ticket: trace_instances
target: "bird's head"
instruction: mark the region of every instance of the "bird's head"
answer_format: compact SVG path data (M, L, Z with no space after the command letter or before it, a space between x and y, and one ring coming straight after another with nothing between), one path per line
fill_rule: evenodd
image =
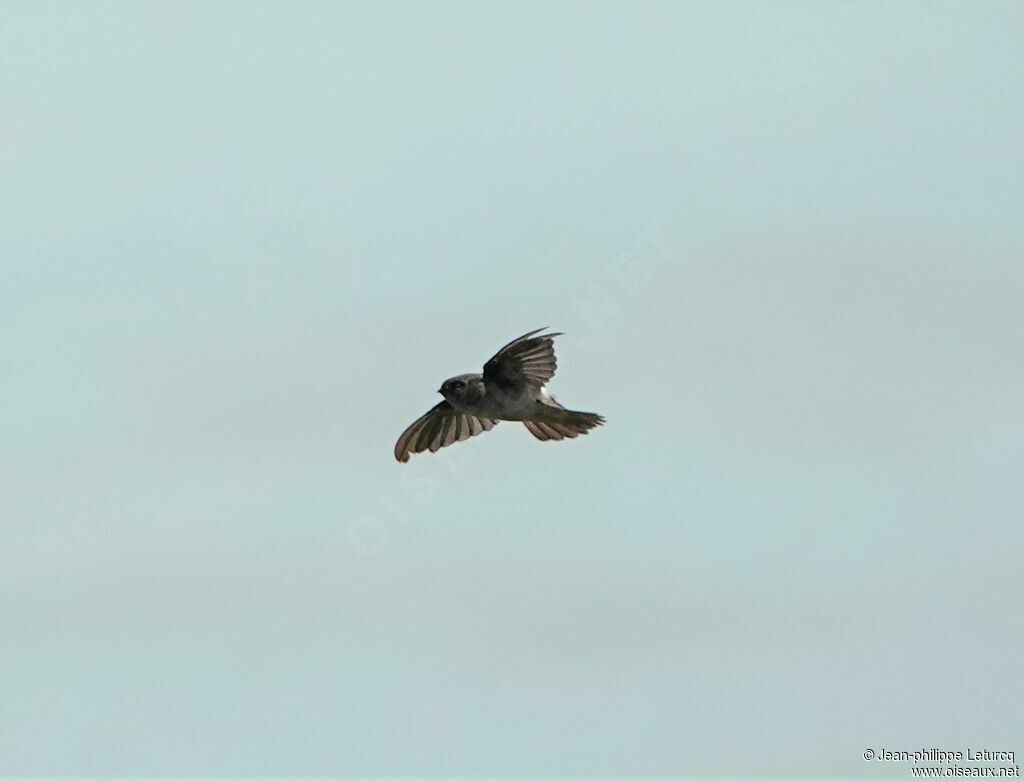
M470 384L471 376L458 376L445 380L438 392L446 398L449 402L458 402L466 397Z

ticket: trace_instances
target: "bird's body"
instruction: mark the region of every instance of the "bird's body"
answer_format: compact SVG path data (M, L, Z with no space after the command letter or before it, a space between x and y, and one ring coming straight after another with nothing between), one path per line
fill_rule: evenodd
M478 416L499 420L520 421L530 419L535 405L542 402L540 393L535 393L533 388L525 384L500 394L492 387L489 392L482 374L469 374L450 379L442 387L441 392L449 404L457 411Z
M406 462L412 453L438 449L490 429L500 420L523 422L531 433L540 440L559 440L576 437L605 422L598 414L567 410L550 395L544 384L553 377L556 365L553 347L554 334L538 336L538 329L510 342L485 364L483 374L464 374L447 379L439 390L445 399L407 428L396 443L395 456L399 461Z

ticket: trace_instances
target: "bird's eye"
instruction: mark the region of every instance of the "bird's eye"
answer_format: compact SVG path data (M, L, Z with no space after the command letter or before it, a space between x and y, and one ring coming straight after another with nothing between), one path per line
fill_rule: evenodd
M452 389L458 391L463 389L465 384L461 381L454 381L451 385Z

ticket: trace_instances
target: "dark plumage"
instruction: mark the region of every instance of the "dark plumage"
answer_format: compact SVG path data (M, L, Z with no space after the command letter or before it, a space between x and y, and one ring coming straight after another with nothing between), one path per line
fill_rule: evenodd
M574 438L605 422L599 414L567 410L546 391L545 384L554 376L557 365L554 349L554 333L537 336L542 329L529 332L505 345L484 365L482 374L467 374L449 378L438 391L446 398L406 428L395 445L395 458L406 463L412 453L437 450L489 430L501 420L521 421L536 438L543 441Z

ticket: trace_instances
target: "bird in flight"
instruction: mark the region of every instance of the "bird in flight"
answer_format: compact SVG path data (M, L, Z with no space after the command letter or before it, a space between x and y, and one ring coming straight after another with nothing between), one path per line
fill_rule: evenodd
M412 454L428 450L433 452L491 429L500 421L521 421L536 438L542 441L574 438L605 422L599 414L567 410L546 391L545 385L555 374L554 338L561 333L538 334L545 329L537 329L517 338L500 349L483 367L483 373L459 375L445 380L438 392L445 398L408 427L397 440L394 453L398 462L407 462Z

